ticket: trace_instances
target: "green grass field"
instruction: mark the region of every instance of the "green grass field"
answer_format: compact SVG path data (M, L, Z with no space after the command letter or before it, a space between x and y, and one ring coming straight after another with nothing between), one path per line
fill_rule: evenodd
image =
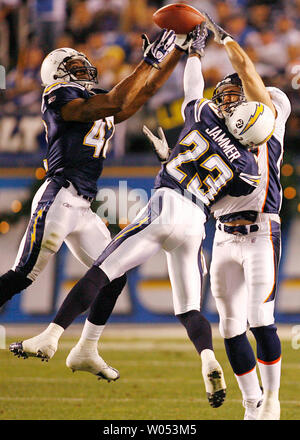
M223 367L227 384L227 397L224 404L216 410L210 407L206 398L201 372L200 360L189 340L184 337L146 337L133 337L120 332L120 337L103 335L101 346L101 354L106 361L120 371L121 377L117 382L108 383L103 380L98 381L95 376L81 372L74 374L65 366L65 360L70 349L78 338L62 337L60 348L53 359L47 363L33 358L25 360L16 358L7 350L0 350L0 378L1 382L0 403L0 420L242 420L244 411L241 404L240 393L226 357L222 340L215 337L215 350L217 358ZM280 395L282 420L300 420L300 414L300 351L292 349L290 340L282 340L283 355L282 372L282 383ZM8 337L5 345L18 339L17 337Z

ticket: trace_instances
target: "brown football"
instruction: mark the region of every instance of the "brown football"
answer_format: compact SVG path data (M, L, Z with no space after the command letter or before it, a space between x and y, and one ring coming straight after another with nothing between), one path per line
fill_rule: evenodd
M161 28L172 29L178 34L185 34L193 30L196 25L201 23L205 21L205 17L196 9L188 5L180 3L175 3L163 7L157 10L153 15L153 22Z

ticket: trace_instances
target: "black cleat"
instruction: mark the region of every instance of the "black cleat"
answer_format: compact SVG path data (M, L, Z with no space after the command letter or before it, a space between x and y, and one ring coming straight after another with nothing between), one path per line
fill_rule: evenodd
M22 341L20 342L15 342L9 345L9 349L13 354L19 358L22 357L27 360L28 356L24 350L23 349Z
M15 342L9 345L9 349L13 354L19 358L22 357L25 359L26 359L29 357L35 357L39 358L43 361L49 362L48 361L48 357L41 353L43 352L39 351L35 354L28 353L25 351L24 350L23 345L23 341L19 342Z
M217 408L221 406L225 400L226 396L226 390L222 389L222 390L217 391L213 394L211 394L207 393L208 400L210 405L214 408Z

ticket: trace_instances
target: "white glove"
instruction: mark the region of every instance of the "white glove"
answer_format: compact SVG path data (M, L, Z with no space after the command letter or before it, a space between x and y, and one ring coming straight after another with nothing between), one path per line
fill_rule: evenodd
M205 17L205 19L206 25L209 30L213 32L214 36L214 40L218 43L224 45L228 41L234 41L231 35L228 33L222 28L217 24L214 21L207 13L203 12L202 13Z
M161 163L165 163L169 159L170 153L170 149L167 142L165 135L162 128L158 126L158 131L159 137L155 136L148 128L148 127L144 125L143 128L143 132L149 139L153 145L153 147L154 151Z

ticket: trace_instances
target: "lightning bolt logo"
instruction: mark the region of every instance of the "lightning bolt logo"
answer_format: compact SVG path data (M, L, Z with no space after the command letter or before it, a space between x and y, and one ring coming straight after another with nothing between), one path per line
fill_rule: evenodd
M254 114L251 115L246 125L240 134L241 135L245 133L250 127L252 127L259 117L259 116L263 114L264 110L264 108L263 104L256 104L256 108Z
M40 217L41 219L43 212L43 208L41 208L38 212L35 219L33 226L32 232L31 235L31 239L30 252L31 252L36 239L36 233L37 223Z

